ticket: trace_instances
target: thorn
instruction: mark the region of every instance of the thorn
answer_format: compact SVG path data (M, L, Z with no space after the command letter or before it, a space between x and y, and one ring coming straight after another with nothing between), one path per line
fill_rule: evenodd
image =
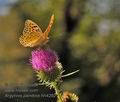
M72 75L80 71L81 70L77 70L75 71L61 76L63 77L61 78L66 77Z

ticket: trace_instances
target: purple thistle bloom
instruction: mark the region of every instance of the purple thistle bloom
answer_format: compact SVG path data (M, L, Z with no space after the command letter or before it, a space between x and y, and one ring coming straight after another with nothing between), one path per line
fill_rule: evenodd
M55 68L56 62L58 61L58 57L56 53L53 51L49 49L50 50L46 49L38 49L34 51L32 51L32 55L31 62L33 69L39 71L41 70L46 71L50 71Z

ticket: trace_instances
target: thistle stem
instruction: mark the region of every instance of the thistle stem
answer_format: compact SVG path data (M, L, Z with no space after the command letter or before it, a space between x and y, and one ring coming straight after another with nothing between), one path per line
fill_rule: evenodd
M51 84L53 87L57 96L58 100L58 102L63 102L62 95L58 87L56 82L52 82Z

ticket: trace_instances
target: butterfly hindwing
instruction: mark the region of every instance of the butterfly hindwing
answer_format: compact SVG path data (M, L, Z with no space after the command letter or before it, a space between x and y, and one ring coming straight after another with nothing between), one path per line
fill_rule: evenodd
M20 43L25 47L29 47L27 46L31 47L35 45L38 40L39 40L40 36L42 36L42 34L39 34L35 32L29 34L23 35L19 38Z

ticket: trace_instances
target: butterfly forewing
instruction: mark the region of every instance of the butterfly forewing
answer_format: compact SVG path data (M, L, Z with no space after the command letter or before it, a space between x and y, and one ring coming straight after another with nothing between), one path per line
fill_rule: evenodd
M42 31L38 25L32 21L30 20L26 20L25 22L25 26L23 31L23 35L32 33L33 32L38 32L42 33Z
M54 15L52 15L49 23L47 28L44 33L47 37L51 29L54 19Z

